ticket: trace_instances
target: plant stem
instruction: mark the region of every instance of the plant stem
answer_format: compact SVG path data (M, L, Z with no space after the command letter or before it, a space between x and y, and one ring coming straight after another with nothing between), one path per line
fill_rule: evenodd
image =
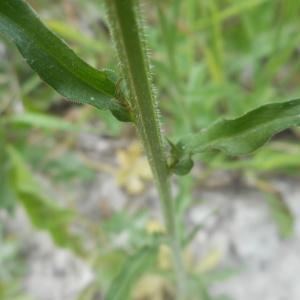
M153 90L150 67L146 49L142 23L141 25L139 8L135 0L106 0L108 10L108 14L113 35L121 65L123 74L130 92L130 101L134 116L137 129L144 146L154 177L155 183L159 193L161 205L173 255L174 264L177 276L178 299L185 299L185 290L186 284L184 267L182 262L178 232L175 220L175 214L174 203L170 189L169 174L158 115L157 105Z

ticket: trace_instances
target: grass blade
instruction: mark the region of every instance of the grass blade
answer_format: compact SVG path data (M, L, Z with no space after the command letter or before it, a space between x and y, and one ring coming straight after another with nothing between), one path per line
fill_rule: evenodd
M157 247L146 246L138 251L138 252L127 260L124 265L120 272L111 285L106 297L104 298L107 300L125 300L130 299L130 293L134 284L141 276L144 273L154 264L157 254Z
M51 130L59 130L72 132L73 131L80 131L81 129L80 127L75 125L70 122L58 117L40 113L26 112L21 114L16 114L8 117L3 120L3 123L13 124L27 126L31 126L31 127L44 129Z
M54 242L59 246L69 248L79 254L83 254L80 239L76 235L70 232L68 227L72 221L74 216L70 210L62 208L48 198L45 194L43 190L41 190L32 174L16 149L12 147L8 147L8 152L12 167L13 182L17 200L22 204L33 225L37 228L48 232L51 236Z

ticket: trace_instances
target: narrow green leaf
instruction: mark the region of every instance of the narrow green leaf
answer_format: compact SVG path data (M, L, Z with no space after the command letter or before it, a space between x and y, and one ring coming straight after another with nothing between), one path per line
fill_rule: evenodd
M11 165L7 155L6 150L4 146L5 140L1 133L1 127L0 129L0 209L4 209L11 213L13 211L15 204L15 194L13 190L10 178Z
M0 0L0 32L15 43L21 53L33 70L38 73L41 78L62 95L68 99L82 103L89 104L101 109L108 109L118 113L127 114L127 119L130 119L126 110L116 98L118 93L116 82L112 81L109 75L106 71L100 71L93 68L82 60L59 38L44 25L29 5L24 0ZM124 99L120 94L117 98Z
M280 194L264 193L266 199L271 211L271 213L278 228L280 234L282 238L289 238L293 235L294 231L294 218L292 212L283 198Z
M15 194L10 181L9 178L9 171L7 167L8 167L8 162L7 162L0 166L0 210L3 209L7 210L11 214L15 206Z
M247 154L255 150L264 144L275 134L285 129L300 125L300 99L290 100L291 101L273 103L265 105L253 110L238 118L229 120L221 120L206 129L195 134L191 134L181 139L176 147L183 147L185 152L192 154L209 150L216 149L224 151L230 155L234 156Z
M153 265L157 256L157 247L146 246L141 249L134 255L128 258L120 272L117 276L112 283L105 299L108 300L126 300L130 299L130 294L135 282Z
M7 123L25 125L43 129L55 130L72 131L79 131L80 127L75 125L70 122L66 121L61 118L45 114L39 113L33 113L27 112L25 113L12 115L4 119L4 123Z
M79 237L69 231L69 226L73 220L74 214L70 210L62 208L48 198L38 184L33 175L29 170L18 151L12 147L8 147L9 156L12 163L12 168L14 187L17 195L17 199L22 204L32 223L36 228L47 231L52 237L54 241L58 246L70 248L81 255L82 251Z

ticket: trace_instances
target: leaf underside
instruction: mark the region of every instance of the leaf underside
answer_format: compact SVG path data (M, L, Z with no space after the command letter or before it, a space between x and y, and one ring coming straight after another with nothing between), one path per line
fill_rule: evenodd
M41 78L63 96L70 100L80 103L93 105L99 109L110 110L118 115L125 114L125 109L116 98L116 82L112 80L110 72L104 70L102 71L95 69L86 63L76 55L74 51L69 48L66 43L57 36L44 25L29 5L24 0L0 0L0 32L9 39L14 42L22 55L34 71L38 73Z

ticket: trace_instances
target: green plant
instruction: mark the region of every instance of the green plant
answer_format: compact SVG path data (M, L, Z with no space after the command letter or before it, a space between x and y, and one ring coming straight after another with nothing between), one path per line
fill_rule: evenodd
M24 266L21 260L20 245L7 234L3 228L2 224L0 224L0 240L1 244L0 255L0 264L1 268L0 277L0 293L1 299L5 299L3 300L14 298L20 300L26 298L21 296L20 289L20 285L19 281L21 276L23 272Z
M176 273L178 292L178 299L186 299L188 295L188 275L184 269L180 253L181 243L176 216L174 199L170 190L170 178L173 174L186 175L194 165L193 160L196 155L214 149L221 150L233 156L245 155L259 148L273 135L287 128L300 125L300 99L285 102L266 104L236 119L218 121L204 130L194 133L188 133L175 144L161 134L158 111L151 75L151 69L146 48L140 9L135 0L107 0L106 3L113 37L121 64L121 77L109 70L96 70L85 63L64 43L41 23L30 7L23 0L1 0L0 5L0 31L15 43L30 66L43 80L68 99L85 104L89 104L99 109L108 110L120 121L129 122L135 125L142 141L153 172L160 199L167 230L167 237L162 239L171 246ZM155 246L153 251L147 248L137 255L134 265L125 265L130 274L123 270L122 280L118 277L112 287L114 291L130 286L125 280L133 280L149 267L150 263L139 263L140 259L147 255L147 262L152 261L152 255L156 253ZM211 71L216 81L222 81L222 49L218 27L218 22L214 22L214 50L206 49L205 54L213 66ZM16 182L19 186L20 197L30 192L30 199L35 199L35 192L25 184L20 170ZM172 36L168 42L170 67L174 67L174 46ZM12 149L6 147L3 155L10 155L13 161L20 165L18 157ZM109 292L109 299L124 299L131 291L121 294ZM218 12L213 4L209 9L214 21ZM160 12L162 28L165 28L163 16ZM188 112L184 109L184 123ZM180 85L177 91L180 95L182 89ZM154 239L153 244L162 241ZM3 123L8 121L3 117ZM52 230L43 225L45 229ZM214 65L217 61L218 67Z

